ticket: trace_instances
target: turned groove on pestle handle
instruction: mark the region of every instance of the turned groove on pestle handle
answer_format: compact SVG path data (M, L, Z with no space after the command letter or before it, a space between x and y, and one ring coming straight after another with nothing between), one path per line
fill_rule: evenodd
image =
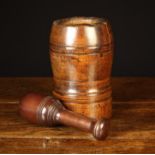
M74 127L80 129L84 131L91 132L96 139L105 139L108 133L109 127L109 121L110 120L104 119L98 121L94 121L96 120L81 115L68 110L62 105L60 101L50 96L45 97L45 96L38 94L32 93L23 97L20 104L20 114L29 121L33 123L35 123L43 125L53 126L60 123L69 126Z

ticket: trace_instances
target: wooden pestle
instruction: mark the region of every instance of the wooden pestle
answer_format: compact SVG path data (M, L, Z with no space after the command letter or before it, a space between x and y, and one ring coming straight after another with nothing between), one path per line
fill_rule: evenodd
M60 123L69 126L73 127L92 133L95 138L101 140L105 139L108 133L109 127L109 120L107 119L101 119L97 121L96 120L68 110L63 106L59 100L51 96L44 96L39 94L33 93L29 93L31 94L28 94L22 98L20 104L19 109L21 116L28 120L30 122L42 125L52 126L56 125Z

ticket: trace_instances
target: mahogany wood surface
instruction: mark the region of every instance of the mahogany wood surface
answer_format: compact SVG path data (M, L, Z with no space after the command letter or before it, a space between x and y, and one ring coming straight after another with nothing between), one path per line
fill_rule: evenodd
M46 95L50 95L52 91L52 82L51 78L37 78L0 78L0 153L155 153L155 78L139 77L116 77L112 78L113 100L113 113L111 121L111 127L109 135L105 141L98 141L93 138L91 134L87 133L68 127L61 126L49 128L35 125L29 123L21 118L18 113L18 108L19 98L25 94L32 91L42 93Z

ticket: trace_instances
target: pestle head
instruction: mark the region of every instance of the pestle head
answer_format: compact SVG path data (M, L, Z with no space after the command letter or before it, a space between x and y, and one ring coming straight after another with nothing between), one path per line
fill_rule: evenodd
M35 123L40 124L39 120L38 119L38 115L40 109L41 113L46 103L50 100L50 105L52 105L52 102L53 104L55 100L53 100L55 99L49 100L52 98L48 96L46 97L43 95L35 93L30 93L22 97L21 102L20 100L19 111L21 116L27 120L32 123Z
M19 109L20 115L28 121L32 123L49 126L53 126L57 124L56 116L58 113L60 109L64 108L60 101L57 99L51 96L46 96L39 94L35 93L31 93L26 95L21 99L21 101L19 107Z
M34 93L29 93L31 94L28 94L22 97L21 102L20 100L19 111L21 116L30 122L35 123L37 123L37 110L40 103L43 99L44 97L43 95Z

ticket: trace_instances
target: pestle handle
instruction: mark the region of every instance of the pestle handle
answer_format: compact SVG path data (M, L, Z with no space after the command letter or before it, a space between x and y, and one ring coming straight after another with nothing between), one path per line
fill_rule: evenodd
M109 120L105 119L100 120L96 121L93 119L87 117L80 114L78 114L68 110L62 110L56 115L58 115L57 120L62 124L73 127L78 128L78 129L92 133L93 135L96 139L105 139L107 137L109 128Z

